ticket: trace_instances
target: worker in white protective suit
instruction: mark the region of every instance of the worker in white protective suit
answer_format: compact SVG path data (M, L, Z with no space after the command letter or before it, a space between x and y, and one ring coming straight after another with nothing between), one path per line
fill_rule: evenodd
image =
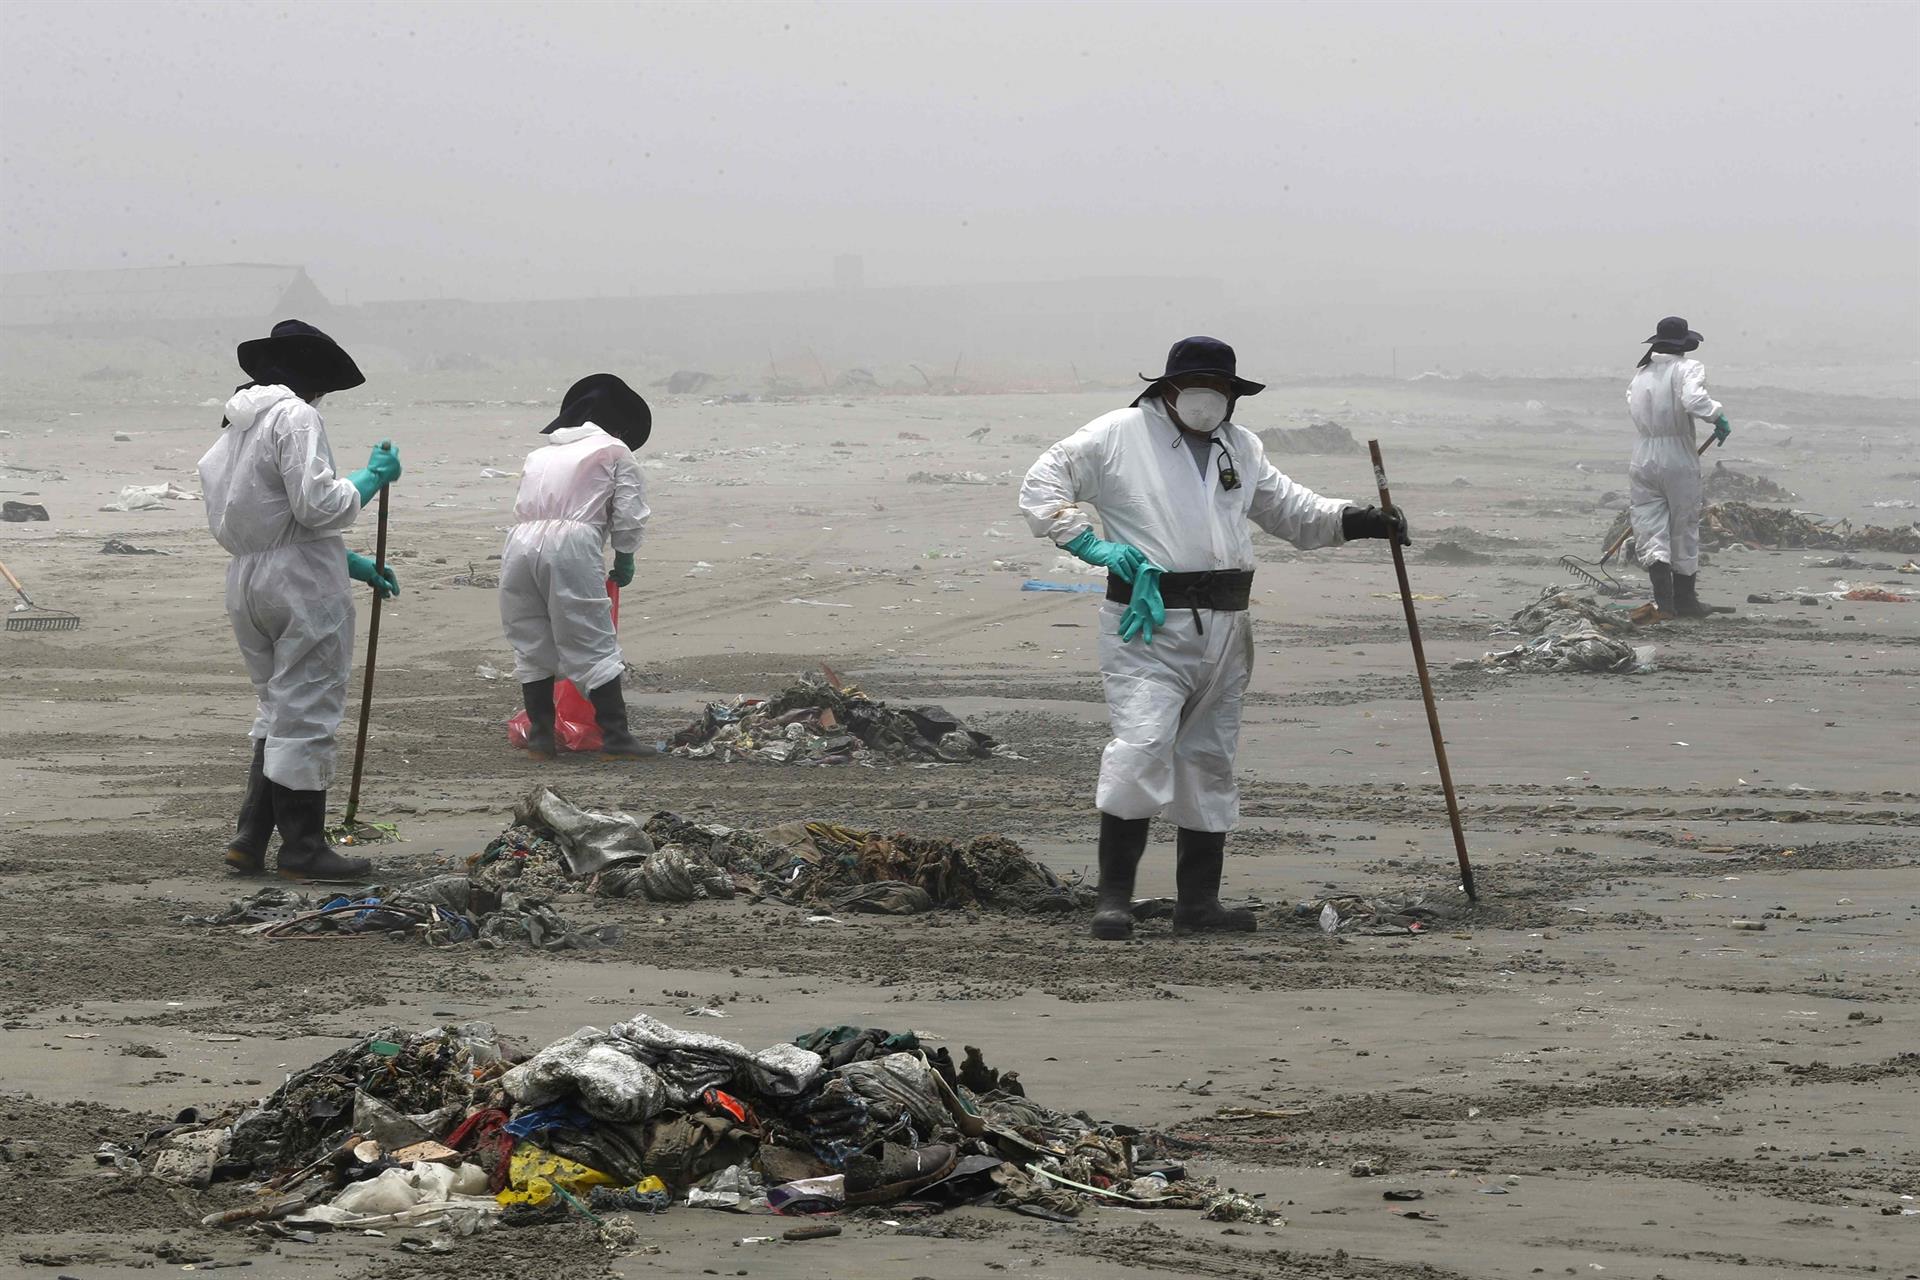
M1704 502L1695 423L1713 423L1713 441L1723 444L1732 431L1720 404L1707 393L1703 364L1686 356L1704 342L1682 317L1661 319L1626 393L1629 409L1638 434L1629 470L1631 514L1637 557L1648 571L1658 612L1671 616L1702 617L1714 611L1698 599L1699 532Z
M374 446L366 469L339 475L318 405L325 394L360 386L365 379L349 355L322 331L295 319L276 323L269 337L240 344L238 361L252 380L226 402L222 436L197 464L210 530L232 557L226 576L226 609L257 695L253 761L236 832L224 855L229 869L246 875L263 873L268 843L276 826L282 838L275 866L282 875L303 880L359 880L371 874L371 861L337 853L326 840L327 791L335 774L335 735L344 710L352 653L354 610L350 580L366 582L385 599L398 593L397 577L365 555L349 551L342 536L380 489L401 476L398 451L387 441Z
M513 648L529 721L528 752L543 759L555 755L555 677L570 680L592 703L607 754L630 757L655 754L630 733L621 685L625 665L615 632L607 582L629 586L649 515L642 472L633 454L651 435L651 411L643 398L616 375L601 373L582 378L567 391L558 417L543 430L552 440L528 455L502 559L499 598L504 634ZM609 541L615 554L610 574L603 558Z
M1219 898L1226 833L1237 825L1239 807L1234 765L1254 650L1248 607L1255 563L1249 521L1305 550L1362 538L1409 538L1398 509L1376 510L1317 495L1275 469L1255 433L1230 421L1237 401L1264 388L1237 376L1233 348L1211 337L1190 337L1172 346L1166 368L1131 406L1103 415L1046 451L1026 474L1018 500L1031 528L1073 555L1110 570L1098 646L1113 737L1102 756L1096 800L1101 819L1098 852L1100 881L1092 935L1116 941L1132 936L1132 892L1152 817L1165 813L1178 825L1175 932L1248 931L1256 926L1251 910L1224 908ZM1090 508L1099 512L1106 538L1095 536Z

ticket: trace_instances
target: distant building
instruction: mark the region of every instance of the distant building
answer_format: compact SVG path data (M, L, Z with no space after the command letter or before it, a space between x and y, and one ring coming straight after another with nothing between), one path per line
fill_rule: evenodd
M229 264L225 265L0 274L0 327L86 334L149 333L160 335L196 332L223 336L262 331L274 321L292 316L312 320L333 310L301 265Z

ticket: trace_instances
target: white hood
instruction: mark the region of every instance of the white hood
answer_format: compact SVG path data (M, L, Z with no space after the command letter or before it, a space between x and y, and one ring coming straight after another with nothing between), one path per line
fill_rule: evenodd
M263 413L274 405L295 395L288 387L276 384L250 386L237 391L226 404L223 411L230 428L243 432L252 427Z

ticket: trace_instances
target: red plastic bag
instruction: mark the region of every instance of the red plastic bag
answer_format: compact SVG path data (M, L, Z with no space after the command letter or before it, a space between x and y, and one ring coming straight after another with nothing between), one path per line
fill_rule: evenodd
M558 749L576 752L597 752L603 745L602 734L590 701L569 680L555 681L555 736ZM531 728L527 712L523 709L514 714L507 723L509 742L513 747L524 748ZM606 585L612 604L613 623L617 634L619 609L619 588L610 578Z

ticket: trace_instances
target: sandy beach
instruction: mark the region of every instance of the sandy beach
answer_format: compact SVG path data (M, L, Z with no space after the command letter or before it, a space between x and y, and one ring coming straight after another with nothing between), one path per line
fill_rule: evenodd
M817 923L778 903L563 901L570 920L624 926L617 947L562 954L340 941L274 943L189 923L243 892L218 861L245 778L252 701L221 603L225 561L195 500L102 512L127 485L196 485L194 463L216 435L220 385L22 382L0 412L0 496L48 507L50 521L0 525L0 555L40 604L81 614L78 630L0 634L0 1273L95 1278L241 1262L256 1276L985 1276L1406 1277L1606 1276L1606 1280L1915 1275L1920 1252L1920 604L1828 599L1839 581L1920 592L1911 574L1818 567L1833 551L1715 551L1700 593L1737 614L1644 629L1655 669L1638 674L1501 674L1470 665L1574 553L1595 559L1627 478L1623 380L1278 383L1239 414L1255 430L1330 420L1381 444L1416 540L1409 562L1482 898L1458 902L1451 840L1388 553L1380 542L1305 554L1258 534L1256 666L1239 764L1245 820L1228 845L1227 895L1260 903L1258 934L1190 941L1150 921L1131 945L1091 943L1086 917L950 912ZM659 394L644 460L654 518L621 614L629 704L644 738L666 738L710 701L771 692L823 662L882 699L943 705L1022 756L921 769L526 758L504 736L519 697L490 587L522 459L565 379L388 375L327 403L328 430L345 463L390 436L406 458L390 530L403 595L384 611L363 810L405 837L372 849L385 871L423 873L478 853L542 782L587 805L755 828L806 817L939 836L1007 835L1063 875L1092 877L1094 772L1107 733L1095 663L1096 596L1021 591L1024 579L1085 582L1020 520L1017 480L1042 448L1133 393L815 396L770 403ZM1162 1134L1199 1170L1280 1210L1285 1225L1231 1227L1186 1213L1104 1209L1062 1226L977 1208L897 1225L855 1214L831 1241L736 1246L761 1223L691 1208L646 1220L641 1251L611 1257L583 1227L488 1232L435 1259L344 1232L307 1244L200 1230L200 1197L95 1165L93 1149L181 1110L264 1096L293 1071L372 1029L483 1018L531 1045L644 1010L670 1022L713 1002L727 1017L700 1027L755 1046L835 1021L902 1029L1018 1070L1030 1093ZM1713 460L1792 490L1794 507L1881 526L1911 523L1920 487L1915 401L1722 382L1738 427ZM1430 893L1454 913L1421 936L1324 935L1294 904L1334 894ZM1371 468L1358 452L1275 458L1318 492L1374 502ZM1172 893L1172 830L1156 827L1140 892ZM1436 536L1476 552L1468 564L1427 558ZM168 555L103 555L110 537ZM915 473L973 473L976 483L918 483ZM1382 1201L1387 1189L1423 1190L1418 1206Z

